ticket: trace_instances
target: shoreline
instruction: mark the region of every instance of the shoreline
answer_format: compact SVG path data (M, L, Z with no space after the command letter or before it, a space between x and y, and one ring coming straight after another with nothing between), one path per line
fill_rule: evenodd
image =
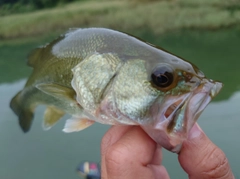
M0 37L1 41L6 40L39 37L53 34L60 34L64 32L69 28L79 27L83 28L88 27L105 27L133 34L137 31L151 31L152 33L157 35L184 30L217 30L237 26L240 24L240 2L234 1L230 3L224 2L220 0L214 0L210 2L204 0L188 1L190 0L168 1L164 0L158 1L138 2L134 0L113 1L107 0L102 0L100 1L94 0L88 1L79 1L67 4L63 6L26 13L1 16L0 21ZM238 7L232 10L233 6Z

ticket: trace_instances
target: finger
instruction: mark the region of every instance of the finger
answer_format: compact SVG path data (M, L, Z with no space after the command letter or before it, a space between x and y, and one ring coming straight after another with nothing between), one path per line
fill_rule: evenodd
M115 143L106 151L105 158L105 162L107 174L107 177L112 179L125 178L125 179L132 178L154 178L154 174L150 168L146 166L151 162L157 146L155 142L139 127L134 127L129 130Z
M154 178L161 179L170 179L170 178L167 171L165 167L161 165L148 165L148 166L154 174L154 176L157 176Z
M190 179L208 179L212 178L217 179L235 179L229 165L228 161L224 153L214 144L213 144L196 123L190 132L188 140L184 142L181 150L179 156L179 161L184 170L188 173Z
M162 161L162 147L159 145L157 145L156 149L151 162L150 163L150 164L155 165L161 165Z
M127 132L126 131L130 130L133 126L121 125L114 125L116 126L112 126L106 133L103 137L101 143L101 154L104 155L106 151L107 148L119 140L122 136L123 135Z
M106 171L105 158L105 154L108 148L109 147L120 139L124 133L129 130L134 126L127 126L123 125L119 126L115 125L117 126L112 126L103 137L102 139L101 146L101 174L102 176L106 176ZM107 179L106 177L105 179Z

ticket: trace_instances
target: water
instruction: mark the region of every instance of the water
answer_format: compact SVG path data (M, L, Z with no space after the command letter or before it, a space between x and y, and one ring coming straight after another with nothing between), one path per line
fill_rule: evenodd
M16 117L8 107L11 97L23 87L26 78L30 73L31 70L25 65L25 57L28 51L37 45L43 43L46 39L36 40L22 43L18 42L14 43L0 43L0 112L1 116L0 125L0 178L7 179L50 179L54 178L63 179L75 179L79 178L76 172L76 168L79 162L84 160L95 161L100 161L100 146L101 138L110 126L97 124L81 132L77 133L66 134L61 131L65 120L61 120L55 127L46 132L41 129L44 106L37 107L35 118L31 131L24 135L19 128ZM226 153L236 178L240 178L240 173L239 169L240 163L240 138L240 112L239 108L240 104L240 53L239 49L240 43L240 34L238 30L233 29L213 32L181 32L167 35L157 38L149 33L142 34L142 38L151 42L159 45L172 52L189 60L195 64L211 78L220 80L225 84L224 88L215 101L210 104L200 117L199 123L210 139L222 149ZM163 163L166 167L170 174L171 178L188 178L177 162L177 155L164 150L164 159Z

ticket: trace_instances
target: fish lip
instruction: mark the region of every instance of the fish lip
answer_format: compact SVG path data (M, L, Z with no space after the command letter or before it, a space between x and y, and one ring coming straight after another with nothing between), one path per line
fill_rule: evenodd
M165 102L160 106L164 106L160 112L157 116L154 121L156 122L150 126L143 126L143 129L158 143L165 148L173 152L180 152L182 144L185 139L187 139L189 132L203 111L212 99L214 97L218 94L222 87L222 83L210 80L204 79L202 81L194 90L182 95L179 97L166 97ZM172 112L172 114L167 117L164 115L170 105L175 103L178 100L182 100L178 105Z
M213 98L214 97L219 93L223 85L219 82L217 82L210 80L204 79L200 85L194 90L191 92L189 96L186 100L183 105L181 103L178 107L168 126L167 130L170 136L171 136L176 139L174 139L174 143L180 143L178 144L174 144L177 146L186 139L192 127L196 122L200 115ZM171 127L169 131L169 127L171 123L173 123L172 128Z

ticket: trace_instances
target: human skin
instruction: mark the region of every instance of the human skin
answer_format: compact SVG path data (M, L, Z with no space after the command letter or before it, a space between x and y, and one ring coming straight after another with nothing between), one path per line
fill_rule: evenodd
M102 179L131 179L135 178L142 179L170 179L169 175L166 169L162 164L162 155L161 146L157 145L139 126L112 126L107 132L102 139L101 152ZM214 144L210 140L196 123L189 133L188 139L184 142L181 150L178 155L179 163L188 175L190 179L235 179L227 159L223 151Z

